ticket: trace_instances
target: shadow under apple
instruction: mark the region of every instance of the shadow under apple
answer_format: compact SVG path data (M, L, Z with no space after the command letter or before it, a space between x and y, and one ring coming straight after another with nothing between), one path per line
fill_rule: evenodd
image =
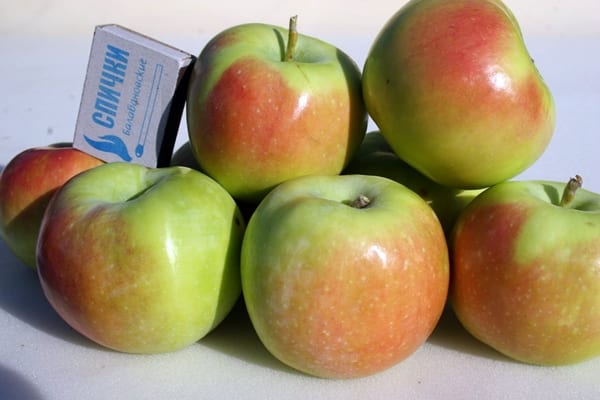
M430 344L481 358L486 358L491 360L517 363L517 362L495 350L477 339L468 332L461 324L450 305L446 305L442 315L435 329L427 341Z
M0 399L13 400L40 400L44 398L32 382L30 382L24 377L16 371L0 364Z
M199 341L199 344L228 355L253 364L282 372L299 375L304 375L303 373L285 365L269 353L258 337L249 318L243 298L240 299L226 318L211 332Z

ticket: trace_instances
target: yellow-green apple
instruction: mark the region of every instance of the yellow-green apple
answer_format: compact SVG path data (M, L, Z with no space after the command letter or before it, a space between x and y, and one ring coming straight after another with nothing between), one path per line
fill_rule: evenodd
M261 341L273 355L287 365L311 375L326 378L354 378L373 374L395 365L409 356L429 337L437 323L445 305L449 281L449 260L447 244L442 228L435 214L422 198L401 184L383 177L360 175L298 177L280 184L263 199L250 219L243 242L241 268L243 294L251 321Z
M455 220L467 204L485 189L458 189L438 184L413 168L397 156L379 131L374 131L367 134L355 155L343 172L345 174L361 174L381 176L392 179L404 185L418 194L432 207L439 219L447 236L450 235Z
M59 143L48 146L31 148L23 151L12 158L3 170L0 176L0 235L9 248L22 263L35 269L35 254L36 242L43 214L50 198L55 191L74 175L91 168L101 165L102 161L94 157L72 147L70 143Z
M233 27L218 34L202 50L192 72L187 101L187 121L191 145L195 156L202 169L225 187L234 198L257 203L273 187L286 180L303 175L339 174L363 139L367 124L367 115L361 92L361 72L351 57L333 45L312 37L298 34L292 17L289 30L267 24L253 23Z
M574 178L568 184L544 181L510 181L493 186L474 199L458 219L453 239L451 301L457 316L465 328L479 340L511 358L532 364L557 365L578 362L600 355L600 195L581 189L573 195L580 183Z
M245 224L232 197L211 178L197 171L183 167L150 169L139 165L123 163L109 163L83 173L72 179L56 192L44 214L37 247L38 273L44 293L55 310L72 327L93 341L115 350L134 353L154 353L172 351L186 347L206 335L226 316L240 295L239 261L241 241Z
M387 23L374 41L365 61L363 73L363 96L370 115L396 153L409 164L436 182L450 187L471 188L486 187L514 177L535 162L547 148L555 127L555 108L552 95L529 54L516 18L501 0L410 0Z

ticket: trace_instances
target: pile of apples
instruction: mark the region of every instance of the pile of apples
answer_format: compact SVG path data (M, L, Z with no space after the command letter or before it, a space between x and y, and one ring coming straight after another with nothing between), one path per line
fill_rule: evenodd
M124 163L105 163L70 147L29 149L13 158L0 177L0 231L6 244L24 263L37 270L44 293L58 314L72 327L100 345L123 352L148 353L175 351L198 341L219 324L242 296L252 324L264 346L279 360L310 375L329 378L355 378L379 372L407 358L429 338L448 302L464 327L478 339L510 357L527 363L553 365L577 362L600 354L600 197L581 188L580 176L563 183L510 180L537 160L549 143L556 123L553 98L528 53L515 17L500 0L411 0L390 19L373 42L362 72L351 58L335 46L297 32L295 16L287 29L255 22L223 30L205 45L194 66L187 97L188 142L174 153L172 167L150 168ZM380 130L365 134L369 115Z

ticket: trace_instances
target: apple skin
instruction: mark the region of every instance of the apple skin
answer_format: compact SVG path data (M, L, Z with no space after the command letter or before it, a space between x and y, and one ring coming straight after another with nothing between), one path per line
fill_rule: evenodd
M68 180L78 173L103 164L101 160L94 157L72 147L70 143L57 143L52 145L27 149L18 154L10 160L0 175L0 236L14 255L25 265L35 270L35 251L37 238L44 211L53 193Z
M543 181L515 181L499 184L487 190L472 201L458 220L453 238L452 254L451 302L458 318L466 329L479 340L511 358L527 363L545 365L557 365L574 363L600 355L600 275L597 270L600 263L600 195L580 189L569 207L559 207L559 198L565 184Z
M208 176L185 167L150 169L139 165L123 163L110 163L76 176L56 192L45 213L38 242L38 273L44 293L55 310L74 329L95 342L114 350L131 353L157 353L178 350L200 340L225 317L240 296L239 256L245 224L234 201L224 189Z
M242 290L251 321L262 343L280 361L304 373L323 378L355 378L370 375L390 367L411 355L431 334L439 319L446 301L449 281L449 260L447 244L440 223L431 208L416 194L398 183L383 177L355 175L336 176L306 176L284 182L267 195L257 208L249 222L242 246ZM349 205L361 195L369 196L371 203L363 209Z
M389 178L404 185L419 195L433 208L441 223L448 238L456 219L469 202L485 189L458 189L438 184L416 170L398 157L379 131L374 131L367 134L354 157L345 169L342 174L361 174L381 176Z
M520 28L513 14L500 0L413 0L405 4L387 23L374 41L365 62L363 72L363 96L370 115L395 152L410 165L435 181L446 186L462 188L483 188L510 179L526 169L542 155L550 141L555 127L555 107L553 97L525 47Z
M225 187L234 198L257 203L274 187L285 180L304 175L338 175L349 161L366 132L367 114L361 93L361 72L353 60L335 46L305 35L298 35L294 61L282 61L289 30L270 25L253 23L233 27L218 34L203 49L196 62L192 73L187 101L187 120L190 142L196 159L202 169Z

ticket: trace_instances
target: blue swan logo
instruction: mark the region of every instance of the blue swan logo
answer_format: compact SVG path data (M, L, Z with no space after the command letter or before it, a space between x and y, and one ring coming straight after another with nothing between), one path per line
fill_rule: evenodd
M120 157L123 161L130 162L132 159L123 140L118 137L114 135L108 135L100 136L101 141L99 140L94 140L90 138L85 134L84 137L88 144L94 148L101 151L114 154Z

